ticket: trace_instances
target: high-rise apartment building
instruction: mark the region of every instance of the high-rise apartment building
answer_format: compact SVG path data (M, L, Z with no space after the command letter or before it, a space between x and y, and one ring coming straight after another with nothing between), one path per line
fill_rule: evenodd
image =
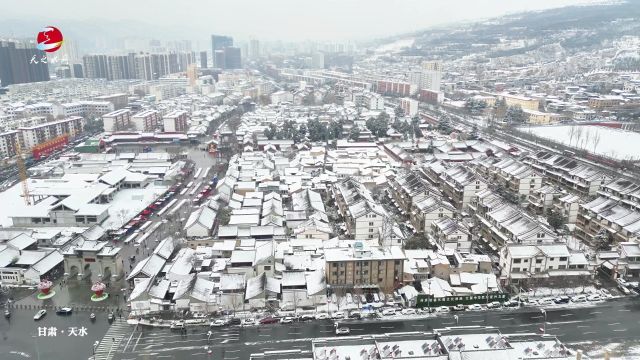
M242 68L241 57L241 49L237 47L226 47L224 50L225 69L237 69Z
M228 47L233 47L233 38L228 36L220 35L212 35L211 37L213 58L214 61L213 66L217 68L225 68L226 61L223 58L221 62L218 55L216 55L216 51L224 51Z
M200 54L200 68L204 68L203 69L208 67L207 62L207 52L205 51L201 51Z
M258 40L256 39L251 39L249 42L248 54L248 58L255 59L259 58L260 56L260 44Z
M0 42L0 85L5 86L15 84L45 81L50 80L48 67L47 63L40 61L45 56L45 52L30 47L30 45L18 44L14 42Z

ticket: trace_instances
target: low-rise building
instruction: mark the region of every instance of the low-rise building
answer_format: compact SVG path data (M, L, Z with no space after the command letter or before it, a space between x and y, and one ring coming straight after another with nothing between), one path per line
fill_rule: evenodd
M356 243L354 247L325 249L325 259L326 263L325 270L328 285L335 289L344 288L379 289L385 291L389 291L402 281L405 255L400 247L383 248L366 246L361 243Z

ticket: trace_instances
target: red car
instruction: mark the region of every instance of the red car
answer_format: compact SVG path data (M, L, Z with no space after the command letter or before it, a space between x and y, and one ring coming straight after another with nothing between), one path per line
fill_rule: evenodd
M261 324L270 324L279 323L280 321L279 319L272 317L267 317L262 319L258 322Z
M146 209L142 211L141 214L142 215L147 216L151 214L152 214L152 210L150 209Z

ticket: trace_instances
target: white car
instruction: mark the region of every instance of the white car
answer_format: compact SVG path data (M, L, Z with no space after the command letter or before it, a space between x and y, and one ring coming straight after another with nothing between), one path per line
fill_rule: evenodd
M572 302L577 303L586 302L587 300L587 296L585 295L576 295L578 296L574 296L571 300Z
M210 326L213 327L221 327L226 325L227 323L226 321L221 319L218 319L210 323Z
M241 324L241 326L251 326L256 325L256 321L252 318L245 318L247 319L242 319Z
M319 313L315 315L315 319L320 320L325 320L330 318L328 314L326 313Z
M280 323L285 324L289 324L293 322L293 318L291 317L285 317L280 320Z
M344 312L340 311L333 313L331 317L334 319L343 319L345 316Z
M555 304L554 299L552 298L542 298L544 299L540 299L538 302L539 305L550 305Z
M487 308L491 308L493 309L498 308L502 307L501 306L500 302L496 301L492 302L491 302L487 304Z
M599 294L591 294L593 295L589 295L586 300L589 301L599 301L603 300L602 296Z
M441 306L437 308L436 307L436 311L440 313L446 313L450 312L450 308L447 306Z
M385 316L390 316L395 315L395 309L393 308L387 308L382 311L382 315Z
M39 320L46 315L47 311L45 309L41 309L33 316L34 320Z
M412 308L406 308L401 311L402 315L414 315L416 314L416 310Z
M608 291L610 290L605 289L601 289L600 291L602 295L606 298L611 298L614 296Z
M478 304L470 304L467 309L470 311L477 311L482 310L482 306Z
M457 311L464 311L465 309L464 305L462 304L457 304L452 307L452 310Z

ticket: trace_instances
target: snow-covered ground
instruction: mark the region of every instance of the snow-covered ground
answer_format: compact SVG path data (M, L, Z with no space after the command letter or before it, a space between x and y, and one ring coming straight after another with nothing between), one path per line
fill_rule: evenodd
M558 126L545 126L525 127L521 128L522 131L529 132L538 136L559 142L565 145L587 150L599 154L619 159L636 158L640 158L640 133L639 133L599 126L556 125Z

